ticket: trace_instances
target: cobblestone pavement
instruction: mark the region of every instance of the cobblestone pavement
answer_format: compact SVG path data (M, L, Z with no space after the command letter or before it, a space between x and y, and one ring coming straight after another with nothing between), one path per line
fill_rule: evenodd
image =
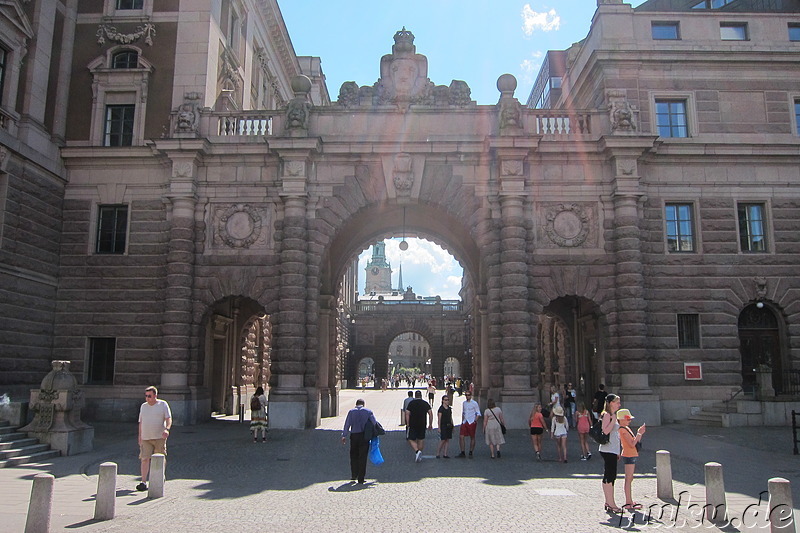
M455 528L465 519L473 530L485 528L524 531L603 532L621 528L627 531L765 531L767 502L758 498L772 476L792 480L796 517L800 517L800 456L792 455L791 428L718 428L677 425L649 428L633 487L635 499L644 504L644 513L610 516L603 511L600 483L602 463L598 454L590 461L580 461L576 433L569 437L569 463L556 463L555 445L546 437L542 463L534 460L527 430L509 430L501 459L491 459L480 430L474 459L457 459L458 439L450 444L451 459L434 459L438 436L430 432L423 462L416 464L398 422L405 391L341 391L341 417L325 419L317 430L272 430L267 443L253 443L245 425L231 419L178 428L170 438L165 497L154 501L134 490L138 468L135 424L97 424L94 452L21 468L0 469L0 531L23 532L33 475L46 471L56 476L52 531L171 533L211 531L340 531L356 525L370 531L406 531L410 525L429 532L449 522ZM388 431L381 444L386 463L378 467L368 465L366 486L349 485L348 447L339 443L344 414L362 396ZM704 501L703 464L713 460L723 464L729 517L733 521L722 528L700 521ZM92 520L99 464L111 460L119 465L116 518L105 522ZM658 448L671 451L676 502L663 502L656 497L655 452ZM624 502L621 477L616 490L618 504ZM456 398L455 414L459 422L461 398Z

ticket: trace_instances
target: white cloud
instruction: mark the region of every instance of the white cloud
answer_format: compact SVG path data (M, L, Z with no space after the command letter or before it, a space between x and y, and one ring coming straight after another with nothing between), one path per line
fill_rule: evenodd
M523 20L523 31L525 35L530 36L537 30L545 31L546 32L560 29L560 18L555 9L545 12L537 12L532 9L529 4L524 4L521 15Z

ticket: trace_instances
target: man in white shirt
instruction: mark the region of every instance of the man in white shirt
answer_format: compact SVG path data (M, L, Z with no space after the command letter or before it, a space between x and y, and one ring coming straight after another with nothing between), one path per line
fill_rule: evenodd
M462 405L462 421L460 427L459 435L460 453L457 457L462 458L466 457L465 452L465 438L469 436L470 442L469 457L472 459L476 441L477 419L481 416L479 404L472 398L472 392L468 390L465 394L465 400Z
M166 401L157 399L157 388L151 385L145 391L146 402L140 407L138 441L140 447L141 473L142 478L136 489L140 491L146 491L151 459L154 453L166 454L166 441L169 436L172 423L171 412L169 406Z

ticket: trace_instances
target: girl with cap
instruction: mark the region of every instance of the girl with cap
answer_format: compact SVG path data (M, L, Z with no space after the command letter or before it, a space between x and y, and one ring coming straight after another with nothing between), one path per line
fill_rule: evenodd
M621 402L620 397L614 394L607 394L600 418L602 422L602 433L609 435L609 443L599 445L599 450L604 462L604 473L602 483L605 502L605 508L606 512L619 513L623 511L616 506L614 496L614 484L616 479L618 458L621 451L620 447L619 424L616 414L620 407Z
M616 413L620 428L619 432L625 475L624 490L626 501L622 508L632 512L642 508L642 505L633 501L632 496L632 482L638 453L637 446L646 430L645 425L640 426L635 435L630 426L631 422L634 418L628 409L619 409Z
M552 410L553 417L551 423L551 438L554 438L556 442L558 457L559 462L567 463L567 447L566 445L568 429L568 423L564 413L563 406L557 405Z

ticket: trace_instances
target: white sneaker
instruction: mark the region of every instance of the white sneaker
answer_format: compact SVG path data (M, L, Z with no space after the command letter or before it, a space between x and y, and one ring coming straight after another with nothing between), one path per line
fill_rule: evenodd
M415 455L415 462L419 462L421 461L422 453L421 451L417 451Z

